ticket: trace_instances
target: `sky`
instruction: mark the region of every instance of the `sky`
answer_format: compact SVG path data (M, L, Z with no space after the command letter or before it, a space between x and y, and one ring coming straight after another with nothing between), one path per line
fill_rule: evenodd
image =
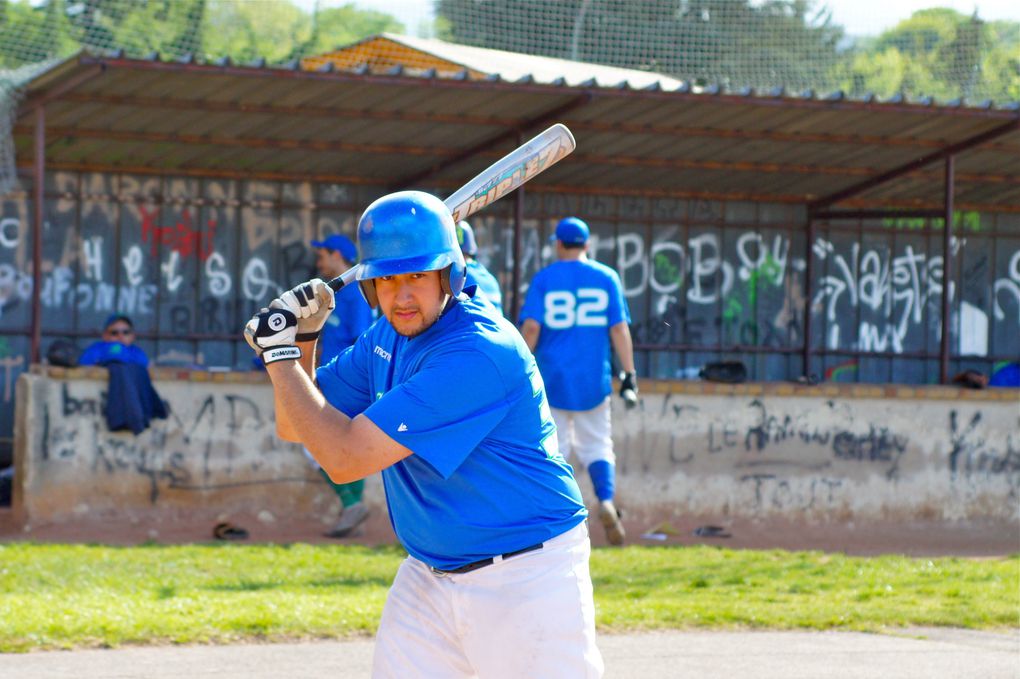
M849 35L856 36L876 35L894 26L901 20L909 17L914 11L938 6L952 8L969 15L977 8L980 17L987 20L1008 19L1020 22L1020 0L823 0L832 11L835 22L844 25ZM430 22L433 17L433 0L356 0L355 4L363 8L383 11L395 16L404 23L409 33L417 35L420 24ZM320 0L322 7L348 5L350 0ZM316 0L292 0L298 5L308 10L313 8Z

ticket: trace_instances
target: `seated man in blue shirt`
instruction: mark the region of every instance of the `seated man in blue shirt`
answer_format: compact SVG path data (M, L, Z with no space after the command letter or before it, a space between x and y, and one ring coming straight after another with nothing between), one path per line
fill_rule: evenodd
M131 319L127 315L113 314L106 319L101 340L93 343L85 349L78 361L79 365L102 365L112 362L131 363L148 367L149 359L142 349L134 345L135 335Z
M595 638L586 513L573 473L558 451L554 425L536 363L518 331L489 304L462 294L466 270L450 212L437 197L411 190L388 195L371 204L360 220L358 233L362 261L357 278L368 303L382 312L378 321L334 361L312 373L313 344L333 304L329 288L317 279L287 292L247 323L244 336L265 361L273 386L278 435L305 445L335 482L350 482L381 470L393 529L409 554L398 570L383 612L375 650L373 677L599 677L604 669Z

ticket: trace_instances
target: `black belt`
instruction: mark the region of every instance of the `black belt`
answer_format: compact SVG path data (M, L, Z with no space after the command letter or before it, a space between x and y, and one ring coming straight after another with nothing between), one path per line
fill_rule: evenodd
M544 543L540 543L515 551L503 554L498 557L492 557L469 563L455 569L445 570L438 569L430 566L431 572L436 575L464 574L494 564L498 560L503 560L526 553L543 549Z

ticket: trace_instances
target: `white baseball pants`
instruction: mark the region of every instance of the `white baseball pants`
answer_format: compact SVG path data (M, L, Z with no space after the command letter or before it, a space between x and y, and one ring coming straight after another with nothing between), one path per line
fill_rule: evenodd
M556 425L559 449L562 456L568 461L572 451L585 469L593 462L605 461L615 465L615 457L611 432L610 396L590 411L574 411L551 408L551 412Z
M545 543L543 549L515 556L465 574L435 575L425 563L410 556L401 564L386 602L375 642L373 679L502 679L582 679L602 677L604 665L595 640L593 592L589 569L590 545L586 521Z

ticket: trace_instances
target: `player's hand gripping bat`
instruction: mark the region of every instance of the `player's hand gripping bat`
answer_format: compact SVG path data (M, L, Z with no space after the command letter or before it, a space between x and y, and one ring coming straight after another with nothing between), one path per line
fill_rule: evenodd
M565 125L557 123L502 158L472 179L444 201L451 212L455 223L464 219L506 195L562 159L575 149L576 144L572 134ZM328 285L336 292L356 278L358 268L357 264L340 276L329 281Z

